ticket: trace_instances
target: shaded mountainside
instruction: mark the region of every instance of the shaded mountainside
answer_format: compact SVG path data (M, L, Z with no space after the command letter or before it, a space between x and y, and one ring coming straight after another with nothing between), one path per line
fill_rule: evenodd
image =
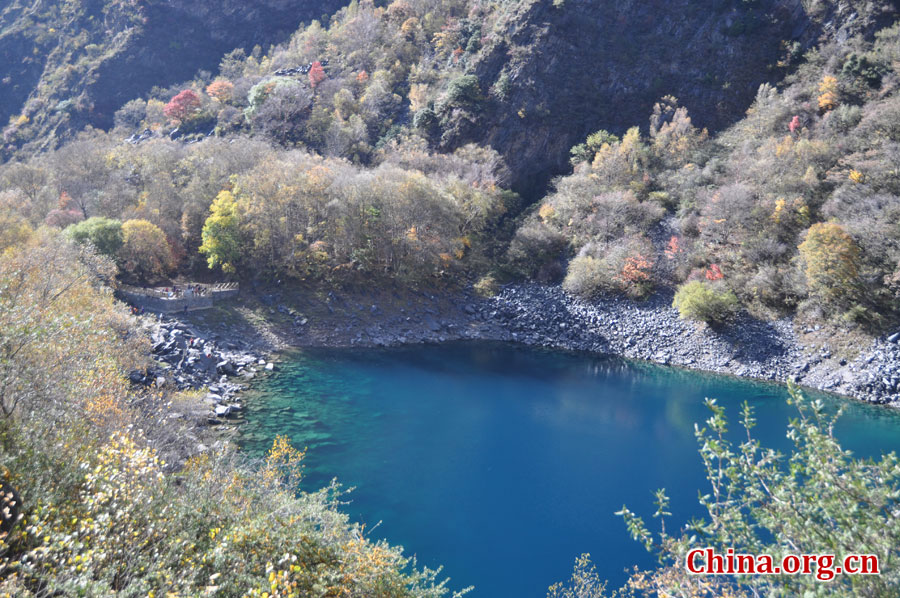
M22 145L34 149L52 147L69 132L88 125L110 128L114 111L130 99L148 92L154 86L166 86L191 77L200 69L215 69L223 54L235 48L249 48L257 44L265 47L286 37L302 23L331 13L343 4L343 0L267 0L249 3L232 0L205 2L194 0L80 0L66 3L15 0L0 12L0 123L7 125L3 133L4 154Z
M566 0L562 2L525 2L494 27L506 30L493 46L483 48L471 68L489 99L478 111L455 110L442 116L445 123L441 144L447 149L471 142L489 145L502 153L514 175L514 188L530 196L542 191L550 177L568 170L568 150L588 134L602 128L621 134L627 127L644 123L655 101L665 95L674 95L690 110L696 124L716 131L742 117L761 83L780 79L803 50L824 35L838 39L888 23L897 12L885 3L815 3L779 0L712 2L685 0L599 3L588 0Z

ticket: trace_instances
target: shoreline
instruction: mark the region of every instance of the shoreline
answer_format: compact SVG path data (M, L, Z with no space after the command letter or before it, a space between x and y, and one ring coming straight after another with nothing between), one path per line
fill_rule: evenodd
M900 334L886 335L873 340L853 357L844 357L826 341L816 347L801 338L790 318L762 322L743 313L721 330L682 320L672 305L672 292L659 291L642 303L614 296L588 302L572 297L557 286L529 283L508 285L496 297L485 299L462 293L452 298L448 309L446 298L428 297L434 306L391 313L376 305L377 319L367 325L334 325L341 317L304 331L291 346L372 347L458 340L475 340L517 342L529 345L591 352L755 380L791 383L873 404L900 405Z
M642 303L613 296L588 302L570 296L559 287L530 283L508 285L497 296L486 299L465 293L447 294L410 291L406 294L386 293L381 296L329 293L325 296L295 295L280 290L233 299L224 312L241 314L240 322L219 322L201 313L190 313L187 318L171 316L144 318L142 325L154 341L154 360L168 364L167 370L181 388L208 388L204 403L210 410L207 426L233 422L243 409L241 393L254 378L275 370L278 353L297 347L384 347L463 340L511 342L534 346L581 351L754 380L795 384L872 404L900 407L900 334L876 338L853 358L843 357L827 342L813 347L799 335L789 318L764 322L743 314L721 330L681 320L671 304L671 292L659 291ZM199 349L210 350L212 358L198 356L197 348L177 340L186 336L200 339ZM250 317L253 306L258 317Z

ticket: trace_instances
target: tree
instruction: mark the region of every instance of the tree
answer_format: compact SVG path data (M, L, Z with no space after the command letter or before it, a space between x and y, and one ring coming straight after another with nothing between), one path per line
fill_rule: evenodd
M201 101L197 93L189 89L182 91L172 98L164 107L164 114L169 118L179 122L183 122L198 112L201 106Z
M253 129L284 145L292 145L301 141L306 130L306 123L311 111L313 97L310 90L297 81L292 79L283 78L277 80L266 93L263 100L257 105L253 105L252 123Z
M0 256L9 247L13 247L21 244L31 237L33 233L32 227L24 217L14 211L0 207Z
M55 228L63 229L82 220L84 216L80 210L74 209L69 210L55 209L49 212L45 218L44 223L48 226Z
M230 81L224 80L216 80L208 85L205 92L211 97L220 102L225 102L232 98L234 86Z
M312 88L315 89L321 82L325 80L326 76L323 66L319 61L316 61L311 64L308 74L309 81Z
M225 273L235 273L236 266L244 252L237 210L237 203L232 193L227 190L222 190L217 196L210 208L210 214L205 223L202 230L202 244L199 249L201 253L207 255L208 267L212 269L219 265Z
M816 223L807 230L806 239L798 247L805 266L805 275L810 292L827 305L840 306L846 305L858 293L859 287L860 249L852 237L836 222Z
M818 98L818 104L821 110L825 112L832 110L837 107L839 101L838 92L838 82L835 76L830 75L826 75L820 83L818 87L820 94Z
M69 227L64 230L72 240L80 244L90 243L102 254L112 257L117 255L123 243L122 221L103 217L92 217Z
M146 220L140 219L127 220L122 225L122 234L123 242L119 252L119 258L124 270L135 275L142 280L163 275L173 267L173 261L170 248L164 233L158 226Z
M588 163L592 162L597 152L605 145L611 146L619 142L619 138L605 130L600 130L587 137L586 141L571 148L570 152L571 156L570 161L574 166L584 162Z
M109 261L79 250L55 231L40 228L29 240L7 248L0 262L0 400L0 419L11 417L16 410L23 408L26 413L36 413L49 422L62 411L71 409L99 390L115 386L118 375L110 371L110 380L98 382L94 376L106 371L107 356L124 357L124 352L115 353L108 348L122 342L112 332L116 314L111 296L99 289L98 280L111 280L114 269ZM0 460L9 457L8 445L2 447ZM10 555L4 550L0 552L0 567L7 565L1 559ZM8 427L0 437L6 437Z

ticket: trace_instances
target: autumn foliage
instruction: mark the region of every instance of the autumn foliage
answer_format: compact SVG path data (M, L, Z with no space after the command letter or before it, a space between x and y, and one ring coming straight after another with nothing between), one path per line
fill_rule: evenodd
M182 91L175 96L165 105L164 110L165 116L173 120L181 122L187 119L199 111L201 104L201 100L197 93L189 89Z
M310 67L308 75L309 81L312 88L316 88L321 82L325 80L326 75L323 67L319 61L314 61Z
M18 504L11 527L0 512L0 596L31 598L78 595L163 597L215 595L230 596L340 596L346 598L439 598L450 594L431 571L421 571L398 548L368 539L363 529L340 511L342 490L335 484L314 493L297 486L301 480L303 453L278 436L260 467L250 467L229 447L207 450L185 461L184 451L196 445L187 439L199 431L193 424L173 417L172 404L191 404L199 398L164 387L151 389L129 385L127 371L146 368L149 348L134 319L118 304L102 281L113 276L112 262L79 248L57 232L42 229L5 252L0 264L0 391L0 489L7 501L12 488Z
M724 278L724 274L722 272L720 268L717 264L711 264L705 272L705 277L707 280L714 281L720 280Z
M627 285L633 285L645 283L649 281L651 277L652 264L645 256L638 254L626 258L620 276L623 282Z
M664 251L665 256L670 260L675 258L682 250L680 241L678 236L674 235L670 237L670 238Z
M835 222L824 222L815 224L809 228L805 240L799 246L800 254L805 263L805 275L811 293L827 306L836 306L845 305L856 295L860 282L859 276L860 262L860 249L854 240L841 225Z
M164 232L157 226L146 220L136 219L124 222L121 228L123 241L119 253L122 267L129 272L144 280L164 275L173 267L173 257Z
M234 89L234 85L230 81L224 80L216 80L208 85L206 89L207 95L221 102L224 102L231 99Z
M818 87L820 94L818 98L818 102L819 108L823 111L830 111L837 107L838 103L838 82L837 78L831 75L826 75L822 80Z

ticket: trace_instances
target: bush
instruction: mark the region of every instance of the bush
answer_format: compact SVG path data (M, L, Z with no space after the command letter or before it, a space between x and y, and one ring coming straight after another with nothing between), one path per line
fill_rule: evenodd
M482 297L488 298L496 296L499 292L499 286L494 277L490 275L486 275L477 281L473 286L473 288L478 295Z
M451 81L446 94L446 104L448 107L469 106L474 106L484 99L480 87L478 77L474 75L463 75Z
M900 538L900 524L893 514L900 477L897 457L893 452L877 460L857 460L840 446L831 433L837 416L827 416L820 401L807 402L793 387L789 390L801 416L792 420L787 435L795 445L786 459L773 449L763 448L751 433L754 423L752 411L745 403L742 416L745 440L739 444L732 442L723 408L710 398L706 403L713 415L695 432L707 477L714 491L699 498L709 518L693 520L678 533L667 531L669 500L664 490L657 490L655 518L661 519L659 535L652 534L643 519L624 506L620 513L632 538L657 555L659 565L648 571L635 570L623 588L610 595L622 598L681 596L696 598L765 596L783 598L793 596L894 598L900 574L892 560L881 557L879 575L838 575L834 568L842 557L851 554L890 555ZM729 577L691 574L684 565L690 551L712 547L716 553L771 555L776 563L785 555L798 553L836 555L831 565L817 559L812 575L778 575L754 574ZM577 559L571 580L551 586L547 598L603 598L609 595L587 553Z
M199 395L176 394L171 388L132 387L123 373L147 366L148 343L134 321L97 279L113 276L110 261L79 249L57 232L42 228L30 240L5 252L0 264L0 347L7 349L0 363L0 488L16 490L19 505L0 504L0 510L24 516L10 527L0 511L0 595L27 598L78 596L339 596L346 598L438 598L451 595L433 571L421 570L398 548L368 538L364 530L340 511L344 494L335 483L313 493L300 488L303 453L278 436L265 459L251 463L230 446L197 454L194 424L171 416L173 403L199 409ZM185 451L196 454L185 462Z
M115 126L129 131L133 131L139 128L144 122L147 117L147 102L140 99L136 99L128 102L115 112L114 117L114 122Z
M784 598L797 596L895 598L900 576L893 554L900 539L900 519L895 516L900 478L900 462L893 451L877 460L855 458L842 448L832 433L837 416L828 416L821 401L808 401L791 387L791 401L798 407L799 416L792 419L786 436L794 443L788 455L763 447L753 435L754 419L750 407L744 403L741 433L732 436L723 408L710 398L705 402L713 415L695 432L709 485L701 493L700 502L708 516L692 520L682 531L672 533L668 499L663 489L656 492L657 511L653 517L662 519L660 534L653 535L640 517L624 507L620 513L632 537L658 556L659 564L654 570L634 573L621 596L766 597ZM789 553L836 555L831 566L819 561L813 575L751 575L723 576L690 574L684 564L691 550L712 547L716 553L771 555L776 562ZM879 575L835 575L829 580L827 571L849 554L881 555ZM597 579L577 572L590 572L590 564L578 562L575 579L589 582L577 594L551 593L552 597L604 595ZM731 438L744 438L738 444Z
M607 245L602 249L600 243L588 243L570 263L563 284L564 290L587 299L603 292L614 292L623 293L634 299L644 298L652 291L654 284L653 263L648 256L652 256L653 248L649 240L639 235L622 239Z
M714 284L703 281L691 281L682 285L675 294L673 305L678 311L682 319L694 320L714 324L722 323L734 314L738 306L738 299L732 291L723 289L721 284Z
M566 276L562 284L564 290L584 298L590 298L603 291L610 289L610 282L613 274L609 269L604 261L590 255L584 255L573 258L569 264Z
M516 273L523 276L536 278L543 281L552 280L561 273L560 263L566 244L566 240L561 234L539 221L532 220L517 230L506 254L510 265Z

